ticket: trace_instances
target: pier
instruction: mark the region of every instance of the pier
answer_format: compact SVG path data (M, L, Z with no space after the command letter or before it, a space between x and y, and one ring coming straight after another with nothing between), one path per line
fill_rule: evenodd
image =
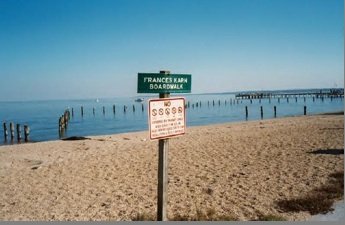
M344 89L340 88L341 89L329 89L328 91L322 90L311 92L290 92L292 93L286 92L257 92L239 93L235 95L236 100L237 99L262 99L269 98L267 99L274 98L283 98L296 97L294 98L301 97L314 97L319 98L326 97L331 98L344 97Z

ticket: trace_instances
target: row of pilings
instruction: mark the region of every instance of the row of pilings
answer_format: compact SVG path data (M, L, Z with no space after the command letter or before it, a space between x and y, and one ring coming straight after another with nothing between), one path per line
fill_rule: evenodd
M10 122L9 125L9 132L8 129L7 124L5 121L3 124L4 135L4 139L5 143L10 139L11 143L14 143L15 139L17 140L17 143L21 143L22 141L22 133L21 124L17 123L15 127L14 122ZM28 125L24 125L23 127L24 133L24 140L25 142L29 142L30 129ZM16 138L15 136L15 130L16 132ZM16 126L16 130L15 128Z

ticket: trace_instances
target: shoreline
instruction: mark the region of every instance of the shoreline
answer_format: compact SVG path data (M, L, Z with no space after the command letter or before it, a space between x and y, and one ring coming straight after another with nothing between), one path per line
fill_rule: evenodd
M297 197L307 193L325 183L332 172L343 169L344 163L344 125L344 118L340 115L309 115L291 117L277 118L188 127L186 135L171 139L169 153L168 217L172 218L181 215L192 217L199 211L206 213L213 210L218 216L230 216L242 221L258 219L260 215L277 215L292 221L304 221L311 217L308 212L284 212L276 206L276 201ZM63 141L59 140L25 144L0 146L0 220L132 220L139 214L155 216L156 208L157 164L157 141L149 141L147 131L110 135L90 136L90 140Z
M332 112L320 113L304 115L300 115L284 116L282 117L262 119L250 120L231 121L229 122L215 123L204 125L200 125L188 126L186 127L187 131L190 128L196 127L211 126L216 125L214 126L225 124L234 124L251 122L264 121L274 120L278 119L291 118L302 117L319 116L326 115L324 116L331 115L344 115L344 111L336 111ZM101 136L99 137L111 135L130 134L145 132L148 132L148 128L145 130L136 131L130 132L119 133L107 134L94 135L76 136L67 136L63 138L63 139L72 137L81 138L89 138L96 137ZM30 141L26 142L22 141L21 143L6 143L4 142L0 143L0 148L4 146L11 146L27 144L40 143L56 141L58 141L63 140L61 139L53 139L55 140L34 141Z

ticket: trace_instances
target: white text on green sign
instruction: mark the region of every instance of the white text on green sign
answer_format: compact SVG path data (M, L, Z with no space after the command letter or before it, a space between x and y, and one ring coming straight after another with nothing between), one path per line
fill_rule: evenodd
M169 75L163 74L141 73L138 73L138 87L137 92L140 93L191 93L191 74L171 74Z

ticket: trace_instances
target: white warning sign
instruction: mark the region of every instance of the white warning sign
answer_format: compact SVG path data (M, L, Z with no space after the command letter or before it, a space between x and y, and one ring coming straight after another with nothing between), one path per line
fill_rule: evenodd
M151 140L156 139L162 139L184 134L186 125L185 114L185 98L167 98L155 99L149 100L149 124L150 138Z

